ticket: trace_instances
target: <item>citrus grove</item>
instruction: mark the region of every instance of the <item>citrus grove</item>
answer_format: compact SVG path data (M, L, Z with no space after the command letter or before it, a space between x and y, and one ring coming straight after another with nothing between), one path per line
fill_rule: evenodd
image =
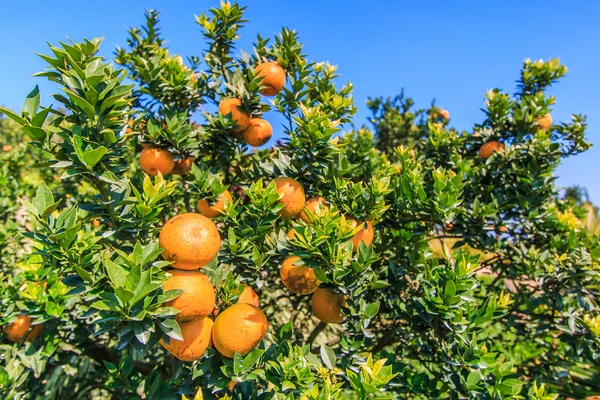
M584 226L585 209L557 192L553 172L562 159L587 150L585 116L573 115L571 121L553 121L550 86L567 72L557 59L524 62L514 96L494 88L485 95L484 120L467 133L452 129L450 111L434 106L417 110L408 96L369 99L371 127L350 128L356 110L350 83L338 85L335 66L306 59L297 33L286 28L271 39L258 36L252 49L235 48L245 21L243 6L223 3L196 18L205 38L205 52L184 58L170 52L160 32L158 12L146 12L146 26L130 29L126 46L117 49L112 62L97 55L102 39L54 44L43 58L48 67L35 76L53 81L58 89L51 106L42 106L36 86L19 113L0 107L2 114L0 266L2 290L0 388L3 398L291 399L414 398L482 399L584 397L600 393L598 286L600 245Z

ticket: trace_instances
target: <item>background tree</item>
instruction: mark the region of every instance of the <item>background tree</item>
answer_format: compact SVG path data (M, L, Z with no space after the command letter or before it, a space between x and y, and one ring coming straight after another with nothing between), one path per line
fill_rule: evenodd
M552 175L561 159L586 150L585 117L574 115L570 123L547 124L554 98L544 92L567 71L558 61L525 61L514 97L495 89L486 94L485 119L468 134L449 127L450 113L437 107L414 111L409 97L369 100L374 130L342 131L355 113L351 84L337 85L335 66L307 61L296 33L285 28L271 40L258 36L252 50L239 51L234 47L244 24L244 6L226 3L195 18L206 39L206 50L197 58L171 54L160 34L158 14L149 10L145 27L130 29L126 48L116 49L116 66L97 56L101 39L51 46L47 69L38 75L57 83L62 92L53 96L61 108L41 107L37 89L30 94L20 114L2 108L29 139L30 154L8 152L6 166L25 158L24 174L36 164L46 183L11 187L2 200L19 196L31 227L15 226L30 246L7 259L2 252L4 337L0 387L5 398L55 398L66 394L82 398L291 398L305 399L403 397L426 398L555 398L558 394L582 397L599 391L595 378L600 319L597 314L599 240L580 225L573 202L558 198ZM202 228L219 230L218 255L194 274L193 290L216 291L215 310L202 323L184 321L186 288L170 290L171 278L183 264L163 232L176 217L201 221ZM251 151L247 143L268 138L270 113L282 114L284 140L269 148ZM242 309L255 320L252 333L265 327L261 314L269 321L267 335L247 347L246 336L227 335L240 325ZM432 253L429 242L452 237L455 247ZM31 327L15 339L16 326L26 315ZM181 238L199 240L193 231L182 228ZM216 350L204 338L211 327ZM38 339L30 335L39 324L44 324ZM198 210L216 222L190 213ZM61 183L48 177L60 172Z

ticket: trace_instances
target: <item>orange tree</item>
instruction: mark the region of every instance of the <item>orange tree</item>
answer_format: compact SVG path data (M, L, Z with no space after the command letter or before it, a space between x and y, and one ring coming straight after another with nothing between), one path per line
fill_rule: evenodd
M15 226L10 237L18 230L29 249L17 248L9 259L2 252L2 363L0 389L5 398L150 398L323 399L346 398L554 398L562 393L581 397L598 390L591 366L596 366L600 320L596 313L600 248L580 223L572 202L557 199L552 173L562 158L587 150L584 117L554 126L548 117L554 100L544 91L567 70L557 61L525 62L515 96L494 89L486 95L486 120L468 133L449 128L450 113L436 107L414 111L409 98L369 100L374 130L363 128L340 135L356 111L350 85L336 86L336 67L306 60L296 33L285 28L272 40L258 36L252 50L238 52L234 46L244 23L242 6L226 3L196 18L208 46L201 56L184 58L170 53L159 31L157 12L148 11L146 26L130 30L126 48L117 49L114 64L97 56L101 39L51 46L47 69L37 75L53 80L62 90L53 96L61 108L41 107L37 88L29 95L20 114L2 108L29 139L29 152L6 156L5 169L26 159L25 176L35 161L44 182L27 189L17 181L2 200L18 195L30 227ZM435 255L428 245L432 239L454 238L455 246ZM250 150L249 145L267 144L274 130L285 138L267 149ZM273 127L268 121L276 114L285 123ZM50 178L60 173L61 184Z

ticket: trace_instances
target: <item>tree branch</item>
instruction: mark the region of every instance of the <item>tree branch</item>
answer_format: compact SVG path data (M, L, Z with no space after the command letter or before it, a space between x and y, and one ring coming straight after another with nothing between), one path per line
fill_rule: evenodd
M323 322L319 322L312 331L309 336L307 340L308 345L312 345L312 344L318 335L324 330L327 325L327 324Z

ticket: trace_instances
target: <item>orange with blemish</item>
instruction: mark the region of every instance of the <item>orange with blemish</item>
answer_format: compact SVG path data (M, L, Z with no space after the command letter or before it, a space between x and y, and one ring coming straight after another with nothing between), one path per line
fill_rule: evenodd
M321 282L315 275L314 269L303 265L294 265L301 259L296 256L288 256L281 265L280 272L280 276L285 286L294 293L301 294L309 294L314 292L319 286Z

